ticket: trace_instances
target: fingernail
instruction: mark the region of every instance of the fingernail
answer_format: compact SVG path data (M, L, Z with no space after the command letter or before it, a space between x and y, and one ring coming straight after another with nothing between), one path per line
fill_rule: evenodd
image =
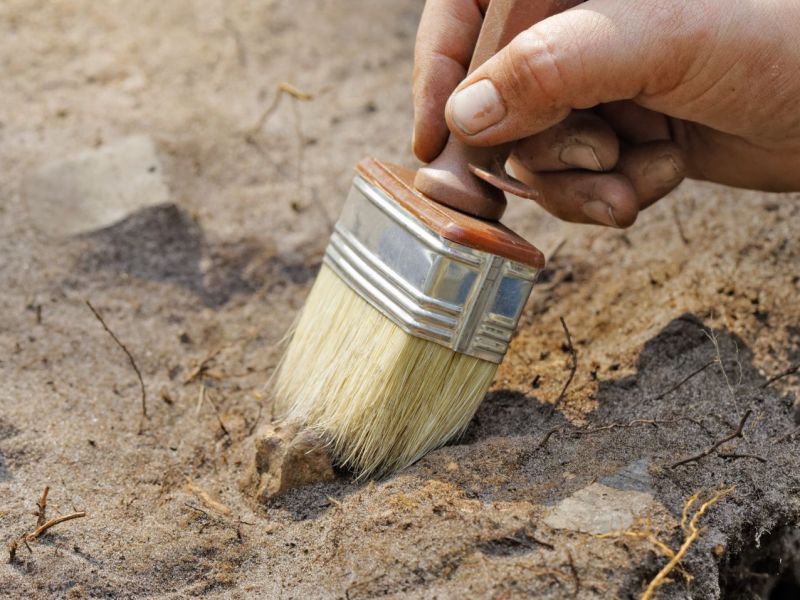
M681 178L681 170L674 158L670 156L664 156L659 158L645 168L644 175L654 181L664 184L670 184Z
M597 171L602 171L603 169L595 151L590 145L579 144L571 144L563 148L559 155L559 159L565 164L572 167Z
M582 205L583 213L594 222L617 228L620 226L618 225L611 206L601 201L589 201Z
M533 174L521 163L517 157L512 154L508 161L507 166L510 175L515 178L532 187L534 187L533 178Z
M506 108L493 83L487 79L483 79L457 92L450 100L451 117L456 126L467 135L474 135L501 121L506 116Z

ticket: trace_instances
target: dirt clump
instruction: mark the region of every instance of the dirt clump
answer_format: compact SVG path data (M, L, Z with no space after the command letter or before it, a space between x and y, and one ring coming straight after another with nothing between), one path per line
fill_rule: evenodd
M254 455L244 487L252 492L258 502L265 502L292 489L319 482L325 482L335 479L333 463L326 440L316 432L309 429L304 429L301 424L293 422L280 422L262 426L255 434Z

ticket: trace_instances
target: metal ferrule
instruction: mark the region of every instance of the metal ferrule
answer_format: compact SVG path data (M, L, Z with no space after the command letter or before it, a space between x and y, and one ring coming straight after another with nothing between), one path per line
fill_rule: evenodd
M446 240L434 232L391 199L385 192L357 175L341 216L334 229L324 261L345 283L397 325L413 336L432 341L458 352L496 363L501 362L533 285L537 270L526 265Z

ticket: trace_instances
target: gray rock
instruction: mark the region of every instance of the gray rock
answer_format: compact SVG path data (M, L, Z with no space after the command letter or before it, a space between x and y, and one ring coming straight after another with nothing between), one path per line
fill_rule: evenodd
M601 534L628 529L639 516L643 516L650 509L654 508L656 502L652 494L651 479L647 470L648 462L643 459L629 465L618 473L581 489L561 501L544 520L545 524L555 529L564 529L593 534Z
M153 141L148 137L139 135L121 139L97 149L87 149L68 157L45 164L28 174L23 183L23 195L37 228L49 235L57 237L77 235L104 228L114 224L141 208L168 202L169 194Z

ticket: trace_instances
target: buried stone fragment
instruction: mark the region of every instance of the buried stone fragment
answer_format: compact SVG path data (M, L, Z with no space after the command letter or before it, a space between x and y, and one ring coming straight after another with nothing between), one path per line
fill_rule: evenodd
M325 440L319 433L301 426L295 422L283 422L265 425L255 434L255 453L247 482L258 502L265 502L289 490L319 482L330 481L335 478L332 458Z

